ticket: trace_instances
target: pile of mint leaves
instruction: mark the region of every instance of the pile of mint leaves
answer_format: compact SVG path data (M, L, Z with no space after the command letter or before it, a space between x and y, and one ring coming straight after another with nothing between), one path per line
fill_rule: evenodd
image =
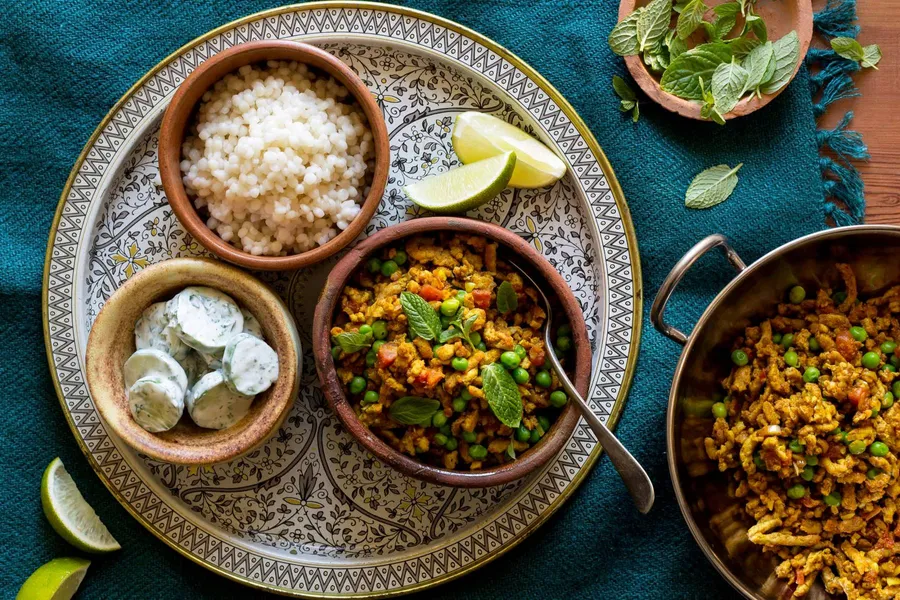
M663 90L678 97L702 103L701 117L725 125L724 115L732 111L739 101L746 97L775 93L789 83L800 58L799 38L795 30L776 41L769 41L765 21L755 13L753 0L741 0L720 4L711 10L702 0L672 0L653 0L626 16L610 33L608 41L612 51L621 56L640 55L650 71L661 74L660 85ZM702 35L707 42L689 48L689 42ZM743 27L737 28L739 16L743 19Z

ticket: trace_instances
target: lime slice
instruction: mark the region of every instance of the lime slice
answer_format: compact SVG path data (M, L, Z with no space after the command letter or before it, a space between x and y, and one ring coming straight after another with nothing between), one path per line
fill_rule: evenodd
M87 552L102 553L120 549L120 545L113 537L92 508L85 500L60 459L56 458L49 464L44 473L41 484L41 497L43 510L51 525L64 539L74 546Z
M488 114L477 112L466 112L457 116L452 135L452 145L461 162L468 164L511 151L516 154L517 161L513 175L508 185L515 188L537 188L550 186L566 174L566 165L558 156L545 145L518 128Z
M438 175L428 177L417 183L405 187L404 191L415 204L431 211L444 214L464 212L481 206L499 194L507 186L516 164L516 153L508 152L494 157L468 164Z
M69 600L74 596L86 574L90 561L82 558L58 558L50 561L37 569L24 583L17 593L16 600Z

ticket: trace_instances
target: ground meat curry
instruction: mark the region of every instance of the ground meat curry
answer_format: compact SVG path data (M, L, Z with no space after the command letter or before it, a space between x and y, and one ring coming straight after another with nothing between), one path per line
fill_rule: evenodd
M524 284L521 276L503 261L499 245L480 236L447 233L413 237L379 253L354 275L343 291L331 333L337 374L361 422L393 448L426 463L449 469L477 470L509 462L541 440L568 401L545 354L553 350L564 360L572 345L569 325L558 328L555 349L545 348L542 333L546 318L537 291Z
M802 287L791 288L788 302L779 305L777 316L749 328L735 344L731 358L734 366L724 383L726 398L711 407L715 421L712 435L705 439L706 454L733 477L732 494L741 500L754 524L748 531L749 540L780 558L775 574L789 582L796 597L805 596L819 575L827 591L854 599L900 598L900 517L897 513L900 490L900 404L900 379L896 373L900 363L900 285L879 297L860 301L853 272L847 265L837 265L844 289L823 289L810 299Z

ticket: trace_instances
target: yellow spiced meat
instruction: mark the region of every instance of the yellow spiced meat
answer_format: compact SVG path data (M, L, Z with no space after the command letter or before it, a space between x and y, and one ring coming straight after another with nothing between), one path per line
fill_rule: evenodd
M900 450L900 378L896 375L900 360L900 285L878 297L865 300L858 298L855 275L847 265L837 265L844 289L822 289L811 299L800 286L790 289L789 302L779 305L777 316L747 328L733 346L731 374L723 381L725 399L713 405L714 427L704 446L708 457L733 478L731 493L741 500L753 524L747 537L781 559L775 573L792 585L794 597L804 597L819 576L828 592L856 600L886 600L900 597L900 521L897 514L900 474L896 453Z
M429 464L448 469L476 470L509 462L541 440L568 401L547 361L542 331L546 317L535 290L525 285L520 275L504 263L497 244L482 237L455 233L412 237L380 252L366 263L344 289L331 332L337 373L361 422L396 450ZM558 329L558 353L564 359L571 346L571 330L566 324Z

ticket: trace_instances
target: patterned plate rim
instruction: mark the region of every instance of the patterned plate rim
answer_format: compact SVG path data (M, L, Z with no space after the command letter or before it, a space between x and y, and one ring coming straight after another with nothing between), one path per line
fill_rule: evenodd
M50 335L49 302L50 270L54 243L65 205L75 179L91 149L107 125L135 92L171 61L211 38L247 23L282 14L304 10L347 8L378 10L419 19L454 31L481 44L512 64L536 83L560 108L584 140L602 169L620 214L627 241L633 278L632 340L619 392L608 420L609 428L614 429L624 408L634 376L641 339L643 293L640 258L636 235L624 194L606 155L578 113L556 88L522 59L491 39L454 21L427 12L400 6L364 1L325 0L299 4L292 4L254 13L222 25L192 40L165 57L133 84L111 108L90 136L74 164L60 196L50 229L44 265L42 288L42 317L45 346L49 369L61 408L78 445L101 481L121 505L142 525L155 536L184 557L226 578L254 588L285 596L305 598L380 598L398 596L432 588L467 574L485 565L513 549L551 517L580 485L600 456L602 449L598 443L570 484L542 514L517 534L509 544L474 561L466 567L433 579L382 592L334 595L290 591L237 575L190 553L146 522L129 504L107 478L89 449L80 437L71 413L67 410L64 393L56 371Z

